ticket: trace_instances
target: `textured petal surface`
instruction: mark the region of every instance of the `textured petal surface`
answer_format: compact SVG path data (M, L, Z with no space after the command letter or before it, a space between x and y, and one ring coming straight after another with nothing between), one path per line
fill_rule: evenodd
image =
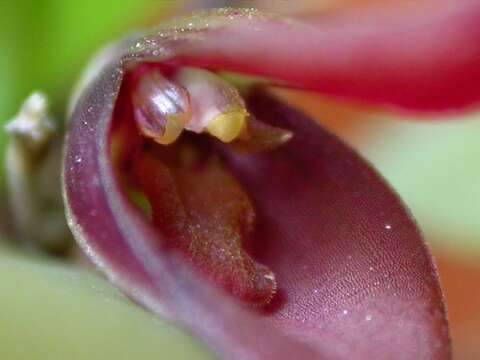
M270 98L257 94L250 98L250 109L262 120L293 131L295 137L285 146L272 153L246 156L228 155L231 169L235 169L254 202L260 219L256 242L262 244L260 260L272 268L278 278L283 297L270 315L275 324L300 337L319 343L334 354L343 350L345 356L384 358L391 357L393 347L404 353L397 353L398 358L440 358L447 356L448 336L440 290L430 258L416 226L407 211L383 181L366 163L345 146L306 117Z
M292 130L294 137L288 144L276 150L254 155L240 155L221 145L217 149L250 196L257 213L256 244L253 255L274 270L278 278L279 295L267 309L255 310L247 308L215 289L173 252L166 252L158 245L160 236L139 213L122 190L111 159L110 138L114 110L124 75L124 63L114 59L85 89L74 110L68 134L64 172L64 192L70 225L78 241L93 261L106 273L110 280L137 301L154 312L172 318L203 339L218 355L228 358L269 359L349 358L444 359L449 357L450 348L444 307L436 273L427 249L410 215L394 193L366 162L310 119L260 92L250 95L249 110L258 118L272 125ZM182 51L186 48L156 43L157 52Z

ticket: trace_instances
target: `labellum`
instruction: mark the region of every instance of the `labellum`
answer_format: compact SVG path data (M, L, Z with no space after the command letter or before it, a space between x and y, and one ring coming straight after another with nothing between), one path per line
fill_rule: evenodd
M479 41L472 41L471 28L463 19L480 16L480 6L465 5L457 7L446 5L438 9L443 14L431 22L429 14L419 14L389 23L370 28L352 22L347 28L342 17L321 23L287 20L250 11L230 9L198 14L171 23L136 39L129 39L110 49L110 60L86 85L74 108L67 139L64 172L64 194L69 224L79 244L110 280L136 301L157 314L171 318L205 341L221 358L273 359L358 358L448 359L450 350L444 305L434 266L413 219L393 191L364 160L314 121L269 95L265 87L249 86L241 92L219 75L222 69L267 77L269 85L302 87L359 100L423 110L438 110L475 104L479 99L479 90L465 86L465 72L471 72L469 78L478 78ZM440 32L470 49L457 60L443 57ZM418 83L414 76L424 72L439 75ZM450 101L445 94L455 82L460 90ZM422 40L411 44L412 29L421 29ZM437 74L429 59L433 51L442 71ZM407 38L411 57L404 55ZM418 94L431 90L429 99ZM400 45L392 49L392 38ZM381 67L382 75L373 76Z

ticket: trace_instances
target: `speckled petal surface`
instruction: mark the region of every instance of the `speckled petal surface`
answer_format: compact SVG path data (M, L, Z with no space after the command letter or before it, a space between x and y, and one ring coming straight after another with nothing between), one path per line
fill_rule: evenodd
M383 358L406 359L449 359L450 345L444 305L435 268L417 227L407 209L380 176L352 150L312 120L258 90L250 94L247 101L250 112L266 123L291 130L294 135L288 144L277 149L256 154L242 155L221 144L216 149L229 169L248 192L257 214L253 255L276 273L279 291L273 302L264 309L248 308L216 289L174 252L166 252L156 245L162 237L133 205L122 188L112 161L110 142L114 111L126 70L132 61L176 61L177 55L188 51L192 39L215 33L219 28L180 35L176 32L155 45L157 53L154 57L152 43L144 53L121 49L83 90L74 109L66 142L64 170L64 194L69 224L77 240L93 262L104 272L111 281L137 302L156 313L174 320L199 337L221 358L258 359L289 359L293 358L358 359ZM303 70L293 66L290 71L300 77ZM245 58L245 71L250 60ZM212 60L213 67L219 64Z

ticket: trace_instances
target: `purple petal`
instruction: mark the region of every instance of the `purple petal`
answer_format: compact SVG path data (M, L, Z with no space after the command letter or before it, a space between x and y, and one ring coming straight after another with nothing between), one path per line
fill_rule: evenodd
M115 59L85 89L74 110L67 140L64 173L64 194L70 225L77 240L89 256L112 281L136 301L155 313L172 318L203 339L219 355L226 358L273 359L345 358L447 359L451 351L443 301L436 272L428 251L410 214L388 186L365 161L312 120L261 92L253 93L247 102L255 117L272 125L291 130L295 135L288 144L275 150L252 155L241 155L224 146L218 147L230 169L247 190L257 210L256 248L253 255L276 272L280 294L266 310L249 309L214 287L174 252L167 252L157 245L161 237L134 207L122 189L113 166L110 144L114 108L123 104L118 98L124 74L123 64Z
M209 32L191 42L182 54L182 60L199 65L260 75L286 82L294 86L310 89L330 95L373 104L387 104L413 110L438 111L478 106L480 98L480 5L477 1L459 0L397 6L387 10L379 6L360 8L345 15L324 13L311 17L308 22L256 16L245 19L241 18L227 26Z
M384 182L354 153L310 120L281 104L258 94L251 99L252 112L265 121L292 129L296 133L290 144L274 152L250 156L229 155L231 165L248 190L257 208L259 221L258 238L262 248L257 255L276 272L283 298L265 314L249 310L213 289L178 257L160 251L152 245L158 236L127 200L115 178L109 151L108 137L113 108L122 77L119 67L111 67L86 91L75 109L68 137L65 168L65 195L71 226L79 242L90 257L107 275L111 281L137 301L153 311L176 319L200 336L222 355L252 358L269 356L278 358L309 357L315 351L336 358L370 358L370 354L427 359L448 357L449 343L443 303L436 275L426 248L409 214Z

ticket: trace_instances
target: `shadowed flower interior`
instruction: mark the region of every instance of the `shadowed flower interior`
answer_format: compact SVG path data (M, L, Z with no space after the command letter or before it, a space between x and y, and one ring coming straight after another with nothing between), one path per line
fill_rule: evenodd
M242 97L236 88L218 75L206 70L191 68L175 68L152 64L141 64L128 72L121 90L114 114L112 138L112 155L116 162L126 190L155 228L163 236L157 237L158 245L166 251L179 251L195 266L203 271L206 276L241 300L255 306L268 304L276 294L277 286L274 274L268 267L257 262L251 254L259 245L252 243L251 235L255 229L255 211L247 192L226 167L217 148L225 147L244 153L269 151L289 140L292 135L290 131L265 124L249 115Z

